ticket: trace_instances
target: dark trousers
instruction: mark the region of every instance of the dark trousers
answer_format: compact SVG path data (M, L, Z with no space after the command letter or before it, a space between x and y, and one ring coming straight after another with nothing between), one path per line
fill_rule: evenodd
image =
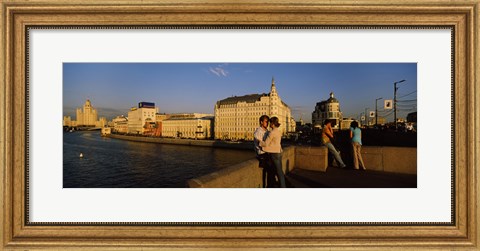
M265 154L258 155L257 158L259 161L259 165L263 170L262 169L262 174L263 188L272 188L277 186L275 177L276 175L276 170L271 158L270 154L265 153Z

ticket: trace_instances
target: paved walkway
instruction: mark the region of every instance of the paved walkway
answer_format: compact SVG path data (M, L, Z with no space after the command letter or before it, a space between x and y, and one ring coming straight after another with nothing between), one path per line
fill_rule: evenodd
M366 170L366 171L350 169L343 169L335 167L329 167L326 172L312 171L295 168L287 176L287 187L302 188L417 188L417 176L415 175L390 173Z

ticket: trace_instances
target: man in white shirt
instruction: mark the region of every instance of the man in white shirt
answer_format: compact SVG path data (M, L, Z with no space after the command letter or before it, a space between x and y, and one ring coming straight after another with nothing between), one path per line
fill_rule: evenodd
M267 115L262 115L259 120L260 126L255 130L254 135L254 148L256 153L256 157L259 161L259 167L263 168L262 181L263 179L263 187L272 187L276 184L275 177L275 173L272 168L271 159L267 153L263 151L259 144L261 140L262 141L266 140L269 132L267 128L268 128L269 118Z
M254 135L254 143L255 151L257 155L257 159L260 155L266 154L265 153L261 148L258 143L265 140L268 134L268 129L269 117L266 115L262 115L259 120L260 126L255 130Z

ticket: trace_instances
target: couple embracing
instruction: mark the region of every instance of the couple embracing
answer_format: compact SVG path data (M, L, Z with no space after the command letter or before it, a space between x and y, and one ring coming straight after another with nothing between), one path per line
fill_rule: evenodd
M276 117L269 118L267 115L262 115L259 120L260 126L256 130L254 134L254 145L257 156L257 158L260 162L260 166L264 168L264 172L269 170L274 171L280 184L280 188L285 188L285 178L282 167L282 152L281 143L282 133L279 129L280 126L279 119ZM271 130L268 130L269 123Z

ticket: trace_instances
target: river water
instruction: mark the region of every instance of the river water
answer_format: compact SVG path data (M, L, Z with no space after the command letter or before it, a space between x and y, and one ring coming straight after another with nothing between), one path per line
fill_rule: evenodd
M209 147L188 146L135 142L109 138L100 136L100 131L79 131L63 133L63 188L181 188L186 187L186 181L215 171L222 168L254 158L254 151L213 148ZM79 157L82 152L84 157Z

